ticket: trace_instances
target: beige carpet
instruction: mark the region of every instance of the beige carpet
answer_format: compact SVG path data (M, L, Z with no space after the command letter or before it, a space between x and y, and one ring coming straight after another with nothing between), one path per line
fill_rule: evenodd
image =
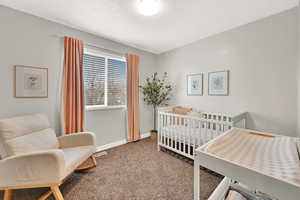
M168 151L166 152L158 152L154 141L149 138L135 143L128 144L109 150L108 155L97 158L98 166L96 168L84 173L75 174L60 187L66 200L193 200L193 170L192 161L184 158ZM202 169L201 174L201 200L206 199L220 181L221 177ZM14 200L34 200L46 190L44 189L32 189L30 190L19 190L14 193Z

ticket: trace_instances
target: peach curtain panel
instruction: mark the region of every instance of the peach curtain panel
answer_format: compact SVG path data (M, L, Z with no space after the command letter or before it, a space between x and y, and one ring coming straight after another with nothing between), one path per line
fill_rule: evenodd
M83 41L68 37L64 37L64 58L63 81L63 98L63 109L63 129L65 134L80 132L84 131L84 114L85 110L84 95L84 90L83 67L83 50L84 48Z
M127 63L127 98L128 120L128 141L136 141L140 139L140 135L139 116L139 56L131 54L125 54L126 59Z

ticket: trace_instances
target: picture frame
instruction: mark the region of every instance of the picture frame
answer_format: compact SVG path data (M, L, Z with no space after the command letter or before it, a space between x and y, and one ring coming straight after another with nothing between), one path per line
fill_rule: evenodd
M193 74L187 75L187 95L190 96L203 96L203 73L199 73L197 74Z
M221 71L209 72L208 75L208 95L213 96L228 96L229 94L229 71L227 70L223 70L225 71Z
M15 65L14 68L14 94L15 98L48 98L48 68L39 67L35 67L19 65Z

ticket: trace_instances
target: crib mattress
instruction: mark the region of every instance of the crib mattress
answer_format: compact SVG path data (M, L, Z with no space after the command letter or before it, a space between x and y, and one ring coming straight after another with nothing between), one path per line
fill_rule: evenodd
M251 169L267 175L285 180L296 184L300 184L300 163L295 138L281 136L277 136L274 138L249 134L248 130L235 128L206 146L205 151L222 159L232 162L241 166L251 168Z
M174 125L172 126L167 126L162 128L161 131L162 131L161 135L170 138L175 139L175 132L176 134L176 140L182 142L188 143L192 145L194 144L198 146L206 143L217 136L218 135L209 134L205 134L204 131L199 130L202 128L192 128L182 125Z

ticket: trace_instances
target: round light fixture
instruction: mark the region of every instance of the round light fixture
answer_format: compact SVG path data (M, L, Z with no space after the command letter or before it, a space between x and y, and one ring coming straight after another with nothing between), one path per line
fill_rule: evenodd
M147 16L151 16L157 14L160 8L160 4L159 0L139 0L138 3L138 9L141 14Z

